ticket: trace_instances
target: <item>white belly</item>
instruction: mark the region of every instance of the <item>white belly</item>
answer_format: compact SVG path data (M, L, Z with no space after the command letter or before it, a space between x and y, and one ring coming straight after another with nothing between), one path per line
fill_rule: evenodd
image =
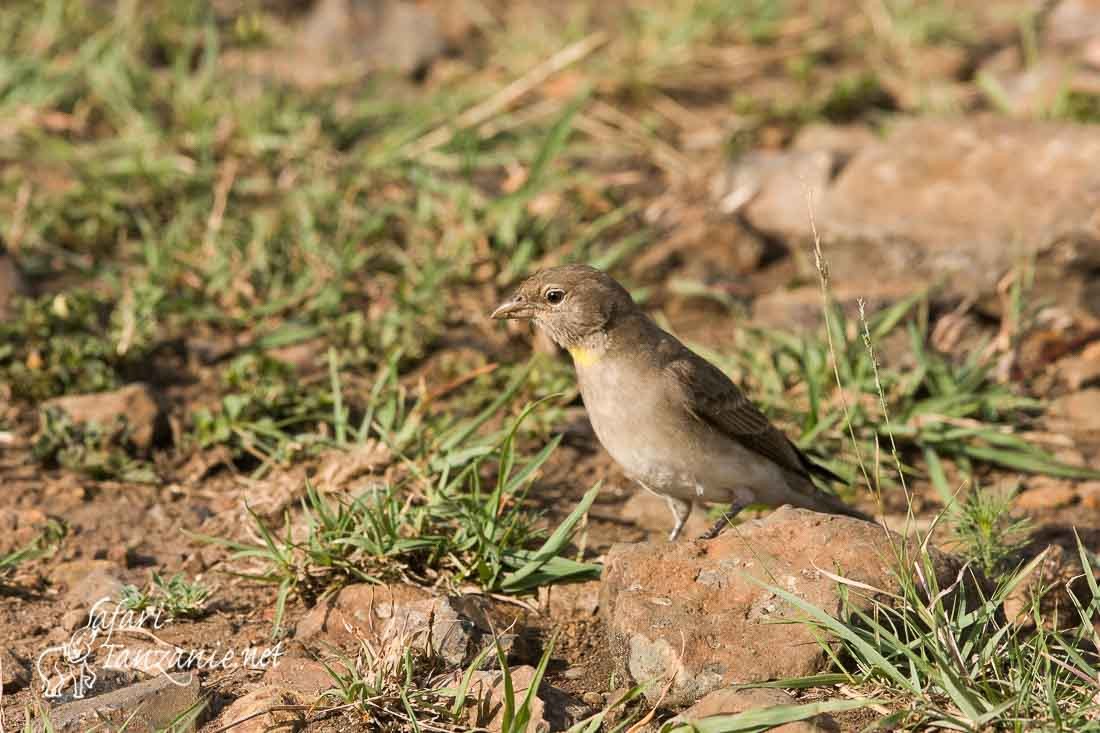
M730 502L737 494L751 501L755 497L786 486L786 481L778 467L736 442L703 427L685 415L682 421L675 420L654 394L642 394L614 382L614 370L586 369L580 376L582 393L593 428L602 445L629 476L653 491L682 498L713 502Z

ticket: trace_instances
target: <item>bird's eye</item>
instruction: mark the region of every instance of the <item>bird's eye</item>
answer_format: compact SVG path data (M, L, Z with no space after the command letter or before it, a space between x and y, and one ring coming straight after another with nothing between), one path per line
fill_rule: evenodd
M555 305L559 304L564 300L565 294L563 290L556 288L552 288L546 291L545 296L546 299L550 304Z

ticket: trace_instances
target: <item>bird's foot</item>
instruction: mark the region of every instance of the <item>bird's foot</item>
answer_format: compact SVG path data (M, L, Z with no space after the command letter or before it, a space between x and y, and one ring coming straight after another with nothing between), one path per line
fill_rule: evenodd
M674 525L669 535L669 541L674 542L680 535L690 513L692 508L691 502L680 499L670 496L665 496L666 500L674 519Z
M721 518L714 523L706 532L699 536L699 540L704 541L713 539L718 536L727 525L732 524L732 520L743 510L746 504L739 501L734 501L731 505L728 511L723 514Z

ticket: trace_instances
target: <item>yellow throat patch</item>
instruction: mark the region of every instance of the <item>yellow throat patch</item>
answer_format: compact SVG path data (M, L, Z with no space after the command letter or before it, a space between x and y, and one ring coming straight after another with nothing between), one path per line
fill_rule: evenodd
M574 361L576 366L583 367L591 366L599 361L600 355L595 351L581 347L573 347L568 350Z

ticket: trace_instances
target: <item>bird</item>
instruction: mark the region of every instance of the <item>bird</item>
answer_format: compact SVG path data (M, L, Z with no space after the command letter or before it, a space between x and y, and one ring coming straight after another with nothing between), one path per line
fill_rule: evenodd
M529 320L571 355L583 404L598 440L631 480L666 500L674 522L668 541L678 539L696 501L729 504L729 510L699 539L712 540L747 506L757 504L776 506L788 504L824 513L841 514L867 520L871 518L815 485L811 477L840 482L839 476L811 460L755 406L726 374L655 323L620 283L600 269L574 264L540 270L522 282L513 295L492 312L490 318Z

